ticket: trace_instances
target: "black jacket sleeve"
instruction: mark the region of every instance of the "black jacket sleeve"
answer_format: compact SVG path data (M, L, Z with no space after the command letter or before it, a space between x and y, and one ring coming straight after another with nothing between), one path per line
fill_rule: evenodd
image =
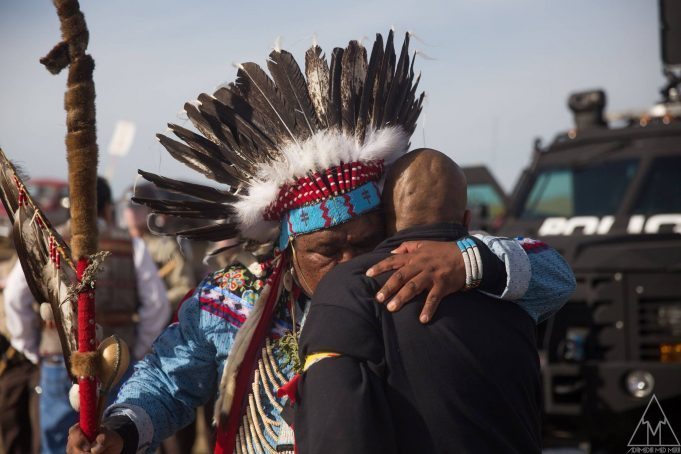
M310 367L303 375L299 386L295 412L294 428L298 453L395 453L393 425L384 387L384 379L381 373L384 355L380 324L377 318L377 306L373 300L371 284L359 273L347 273L341 264L320 283L313 299L300 341L301 359L304 363L306 355L323 352L341 353L339 357L323 359Z

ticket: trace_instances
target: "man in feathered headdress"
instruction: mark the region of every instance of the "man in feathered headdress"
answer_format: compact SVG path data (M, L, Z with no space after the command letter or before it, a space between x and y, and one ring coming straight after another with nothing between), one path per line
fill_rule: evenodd
M195 408L218 394L215 414L218 425L216 452L294 452L293 433L282 414L287 404L286 385L298 370L297 339L304 320L309 299L321 277L336 265L373 248L384 236L380 211L380 183L384 167L407 152L424 97L416 94L418 79L409 63L408 35L397 59L391 31L385 43L379 34L367 62L367 51L356 40L332 52L330 66L317 45L306 52L305 76L289 52L275 48L267 62L271 77L253 62L239 65L236 83L220 88L212 96L204 94L184 107L199 134L176 125L169 126L182 142L159 135L159 140L173 157L218 182L229 186L228 191L179 181L140 171L141 175L161 188L191 196L189 201L134 199L159 213L208 220L204 226L176 232L183 237L216 241L232 238L239 239L238 263L209 275L180 307L179 322L172 325L155 341L154 352L138 365L135 373L123 386L115 404L106 410L103 433L97 438L97 452L154 451L160 441L191 421ZM541 272L532 273L530 259L516 242L499 240L489 249L480 241L482 276L480 285L492 291L499 274L506 275L496 293L509 300L516 300L536 318L557 309L565 300L560 288L541 301L525 296L531 280L541 279ZM432 288L429 307L444 295L463 289L467 271L455 243L414 253L429 265L402 268L403 285L410 290ZM87 451L89 446L75 426L68 441L71 452ZM383 297L395 292L395 287L382 290Z

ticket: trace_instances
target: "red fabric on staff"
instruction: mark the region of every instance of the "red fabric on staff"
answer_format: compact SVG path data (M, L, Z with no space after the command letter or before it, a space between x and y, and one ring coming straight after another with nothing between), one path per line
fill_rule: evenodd
M98 431L97 410L97 377L79 377L80 421L80 428L89 441L94 441ZM81 353L91 352L95 350L95 298L93 289L89 289L79 293L78 299L78 346ZM89 262L88 257L80 257L77 262L77 277L81 281Z
M237 433L242 420L241 416L244 406L244 400L251 384L251 376L263 341L270 327L274 310L278 297L278 289L285 261L283 256L272 276L272 287L263 312L247 350L242 363L237 374L234 397L227 420L226 425L219 424L217 431L217 437L214 454L234 454Z

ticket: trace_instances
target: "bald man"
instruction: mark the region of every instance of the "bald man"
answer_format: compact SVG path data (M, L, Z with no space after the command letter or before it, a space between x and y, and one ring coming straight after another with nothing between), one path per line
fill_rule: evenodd
M323 279L316 290L300 341L300 352L306 368L300 384L294 424L298 453L439 453L452 452L537 453L541 451L540 419L541 389L534 320L517 305L505 303L476 291L453 294L444 298L431 322L425 325L417 319L426 295L416 296L416 304L409 304L397 313L375 302L376 293L390 277L390 272L371 280L365 273L370 266L390 255L390 251L405 241L453 241L466 237L470 214L466 207L466 182L462 170L448 157L434 150L422 149L408 154L394 165L387 179L383 196L389 238L370 253L338 266Z

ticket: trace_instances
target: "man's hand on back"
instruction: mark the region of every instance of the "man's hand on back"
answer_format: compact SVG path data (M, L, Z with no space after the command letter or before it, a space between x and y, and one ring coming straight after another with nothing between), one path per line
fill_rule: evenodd
M379 291L376 296L377 301L381 303L387 302L387 308L391 311L397 311L406 303L416 296L424 291L428 291L428 295L419 319L423 323L428 323L433 317L442 298L447 295L457 292L464 287L466 276L465 267L461 253L456 243L432 241L410 241L404 243L392 252L392 256L385 259L367 270L367 276L374 277L385 272L395 270L393 274Z

